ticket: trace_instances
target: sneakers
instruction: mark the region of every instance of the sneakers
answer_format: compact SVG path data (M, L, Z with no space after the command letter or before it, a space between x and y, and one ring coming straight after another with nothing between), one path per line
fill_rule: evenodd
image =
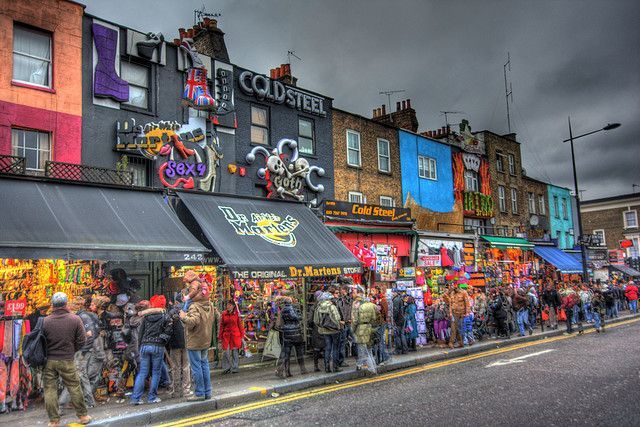
M79 417L79 423L83 425L84 425L88 424L92 422L92 417L88 415L83 416Z
M143 402L139 400L132 400L130 403L135 406L142 405Z
M203 401L207 398L204 396L199 396L193 395L195 396L191 396L186 399L188 403L189 402L196 402Z
M162 400L160 398L156 397L155 399L151 400L148 401L149 404L153 404L160 403Z

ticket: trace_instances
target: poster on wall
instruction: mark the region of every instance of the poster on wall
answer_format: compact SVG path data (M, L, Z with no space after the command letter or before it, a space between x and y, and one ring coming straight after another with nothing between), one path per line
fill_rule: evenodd
M396 248L391 245L379 244L371 248L375 251L376 257L375 271L376 273L376 280L381 281L393 281L397 279L398 261L396 254L397 252Z
M418 242L418 260L417 265L420 267L463 267L465 264L465 251L463 241L431 239L425 239L421 238ZM439 258L438 262L435 257Z

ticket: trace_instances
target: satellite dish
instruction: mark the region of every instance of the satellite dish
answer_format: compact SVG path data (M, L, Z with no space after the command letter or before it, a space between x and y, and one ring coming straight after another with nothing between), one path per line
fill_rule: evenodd
M538 216L534 214L533 216L532 214L529 221L531 226L537 226L539 223L539 218Z
M493 217L490 219L490 223L493 225L497 224L495 223L497 222L495 217Z

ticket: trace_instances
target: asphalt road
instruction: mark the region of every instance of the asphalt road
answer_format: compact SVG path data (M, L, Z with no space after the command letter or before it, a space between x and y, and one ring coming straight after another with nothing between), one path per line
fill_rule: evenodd
M443 365L412 374L317 395L307 398L232 415L221 420L212 421L199 425L234 426L300 426L304 425L339 426L427 425L431 426L502 425L562 426L573 425L640 426L640 321L632 324L609 328L605 334L592 333L532 346L468 361Z

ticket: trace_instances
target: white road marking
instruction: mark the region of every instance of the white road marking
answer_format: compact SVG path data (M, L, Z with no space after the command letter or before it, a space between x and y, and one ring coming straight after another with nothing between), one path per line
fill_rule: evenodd
M492 363L486 366L487 367L502 366L517 363L522 363L528 358L539 355L555 351L555 349L549 349L538 352L529 354L511 359L502 359Z

